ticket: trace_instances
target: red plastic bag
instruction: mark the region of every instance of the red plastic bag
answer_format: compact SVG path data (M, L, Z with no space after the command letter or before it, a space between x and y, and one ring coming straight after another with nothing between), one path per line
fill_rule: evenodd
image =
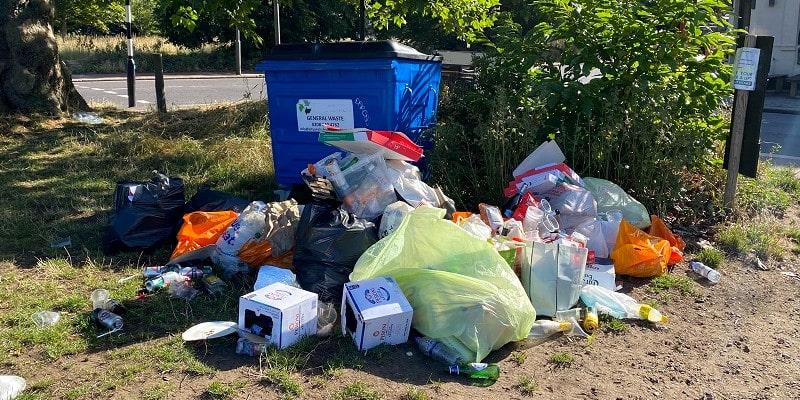
M238 214L233 211L213 211L215 212L196 211L183 215L183 223L177 235L178 243L170 258L173 259L178 256L187 252L198 249L207 245L215 244L220 236L233 221L237 218Z
M623 219L620 223L615 249L610 256L614 262L615 272L619 275L626 275L643 278L662 276L666 271L667 262L670 260L672 249L669 241L656 236L652 236L627 222Z

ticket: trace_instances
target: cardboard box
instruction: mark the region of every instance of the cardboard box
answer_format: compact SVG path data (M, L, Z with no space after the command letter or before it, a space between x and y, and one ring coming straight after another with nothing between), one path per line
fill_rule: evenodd
M352 153L361 154L373 154L380 153L386 159L396 159L408 161L417 161L423 156L423 148L410 140L403 132L387 131L376 131L363 128L348 130L325 129L319 133L318 140Z
M318 295L283 283L274 283L239 298L239 312L238 325L239 329L264 337L282 349L288 347L304 336L316 334L318 310Z
M394 279L390 277L382 277L373 279L355 282L349 282L344 285L341 312L341 320L342 334L352 336L358 350L366 350L382 344L398 344L407 342L410 330L413 312L412 308Z
M583 281L583 285L597 285L612 291L616 291L617 289L615 271L613 261L607 258L598 258L592 263L586 263L585 273Z

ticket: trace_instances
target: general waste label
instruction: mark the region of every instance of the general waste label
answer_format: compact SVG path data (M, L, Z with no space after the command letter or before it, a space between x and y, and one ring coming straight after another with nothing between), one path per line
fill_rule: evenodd
M353 101L349 99L299 99L296 105L296 110L298 130L302 132L318 132L324 129L325 125L343 129L354 129Z

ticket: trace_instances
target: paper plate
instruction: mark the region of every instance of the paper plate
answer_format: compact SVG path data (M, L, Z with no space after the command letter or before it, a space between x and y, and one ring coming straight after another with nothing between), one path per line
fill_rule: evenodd
M183 341L193 341L211 339L228 335L234 333L238 330L236 322L226 321L211 321L209 322L204 322L193 326L186 330L182 335Z
M25 379L18 376L10 375L0 375L0 400L10 400L18 396L26 387L26 383Z

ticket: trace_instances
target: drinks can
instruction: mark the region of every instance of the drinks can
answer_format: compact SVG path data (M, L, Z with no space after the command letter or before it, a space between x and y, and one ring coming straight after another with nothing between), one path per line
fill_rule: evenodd
M118 315L108 310L98 308L93 311L91 315L91 320L98 326L110 330L120 330L123 326L123 322L122 318Z
M104 309L121 316L127 313L127 309L122 303L117 300L113 299L109 299L105 301L103 308Z

